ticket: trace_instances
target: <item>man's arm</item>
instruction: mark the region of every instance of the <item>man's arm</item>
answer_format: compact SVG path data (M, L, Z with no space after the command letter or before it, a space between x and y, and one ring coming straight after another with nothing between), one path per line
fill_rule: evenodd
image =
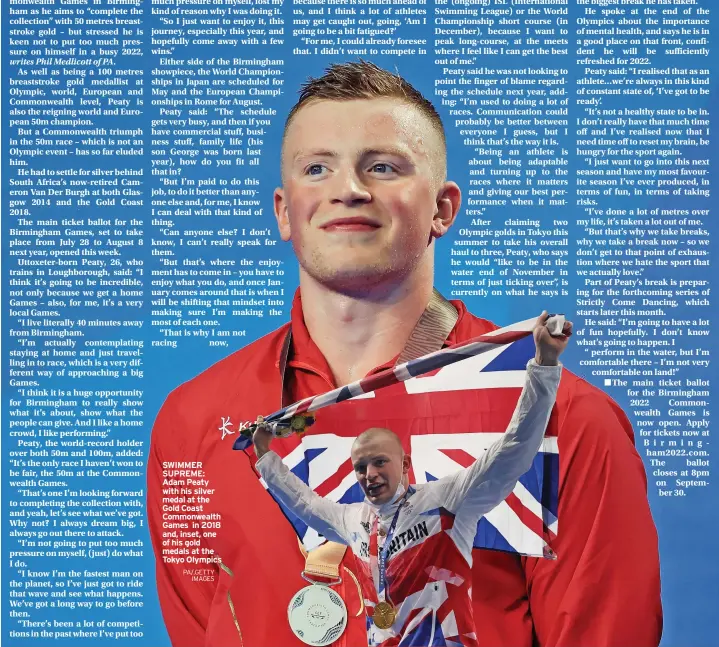
M662 619L658 541L646 494L646 479L642 461L634 447L631 425L622 411L611 399L575 377L575 383L562 391L558 402L560 467L559 532L552 544L557 554L557 560L525 558L526 584L534 629L539 645L550 647L575 647L582 644L597 647L656 647L661 637Z
M562 369L561 365L545 366L537 364L534 359L527 364L526 381L508 428L501 438L490 446L483 455L467 468L429 485L441 489L443 504L451 512L457 512L460 507L472 510L473 523L496 506L510 494L520 476L529 470L541 444L556 396Z
M255 466L266 483L269 490L279 501L306 524L328 539L345 545L349 544L347 525L345 519L349 506L337 503L318 495L300 479L290 471L277 454L264 448L260 450L258 440L258 432L255 432L256 451L259 456Z
M448 511L456 513L461 505L466 517L463 521L473 527L477 520L496 506L510 494L520 476L529 470L541 443L555 400L561 373L561 365L557 360L566 347L572 328L571 322L566 321L561 329L551 334L548 326L549 316L545 310L538 318L533 330L536 351L534 359L527 364L525 384L506 432L471 467L429 485L435 489L442 504Z

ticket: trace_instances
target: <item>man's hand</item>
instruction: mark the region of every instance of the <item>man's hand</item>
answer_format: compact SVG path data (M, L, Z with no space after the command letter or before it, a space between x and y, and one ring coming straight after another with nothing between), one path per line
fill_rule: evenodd
M260 424L257 427L253 435L253 442L256 455L258 459L268 452L270 448L270 444L273 438L272 434L267 429L265 426Z
M558 363L558 357L564 350L568 342L568 338L571 334L572 330L572 323L566 320L561 335L556 336L552 336L549 331L546 324L549 316L545 310L538 318L535 326L533 330L533 334L536 348L535 362L540 365L551 366L556 366Z

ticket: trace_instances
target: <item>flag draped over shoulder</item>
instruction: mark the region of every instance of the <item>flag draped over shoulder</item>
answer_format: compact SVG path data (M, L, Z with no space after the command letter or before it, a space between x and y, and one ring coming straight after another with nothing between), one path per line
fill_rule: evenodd
M316 412L316 422L301 436L276 439L272 447L292 471L320 495L342 503L360 502L364 497L350 462L350 450L355 437L370 427L387 427L399 436L412 459L411 482L422 483L441 478L473 463L507 428L524 383L526 364L536 353L531 331L536 321L532 319L499 329L459 345L431 353L324 394L305 399L266 417L267 422L283 421L303 412ZM555 422L552 416L543 443L530 470L522 476L510 496L479 521L474 547L508 551L530 556L552 557L551 541L557 532L559 461ZM283 507L306 549L310 550L325 540ZM238 438L234 449L244 449L250 444L247 438ZM559 318L558 331L563 324L563 318Z

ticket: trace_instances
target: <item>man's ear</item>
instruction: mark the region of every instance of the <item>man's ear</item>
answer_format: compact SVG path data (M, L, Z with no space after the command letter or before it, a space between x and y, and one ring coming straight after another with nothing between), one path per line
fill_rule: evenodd
M274 213L276 218L281 239L286 242L291 239L291 232L290 223L288 215L287 204L284 195L284 189L279 187L275 189L273 198L274 200Z
M430 234L430 242L432 238L439 238L446 233L453 223L459 211L461 204L461 191L458 185L453 182L445 182L440 189L437 195L436 202L436 211L432 223Z
M412 463L411 462L411 456L407 454L406 453L403 457L402 466L402 471L403 475L404 475L408 474L411 468Z

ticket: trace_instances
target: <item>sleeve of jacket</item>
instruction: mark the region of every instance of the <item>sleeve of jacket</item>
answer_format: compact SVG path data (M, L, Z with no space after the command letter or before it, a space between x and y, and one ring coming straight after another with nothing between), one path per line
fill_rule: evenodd
M163 538L162 502L163 462L183 460L177 448L173 449L172 440L180 435L173 407L173 392L161 409L153 427L148 461L147 482L147 508L148 524L156 561L156 584L163 617L173 647L198 647L205 644L206 623L210 613L210 607L213 594L212 585L199 582L192 582L190 577L183 575L183 564L166 563L162 558Z
M505 433L479 458L468 468L429 484L430 488L441 491L440 498L447 509L458 514L460 510L467 516L466 520L474 529L479 518L503 501L511 492L520 476L529 469L542 441L555 400L563 366L539 366L532 358L527 365L525 384Z
M557 560L526 558L525 563L529 601L538 645L549 647L575 647L582 644L597 647L650 647L658 645L662 630L658 538L647 500L647 484L643 463L635 448L631 425L619 406L600 391L571 375L570 386L558 398L560 477L558 536L554 544Z
M345 516L352 506L340 504L318 495L300 479L291 472L275 452L269 451L256 462L255 467L265 481L271 493L296 516L306 524L328 539L346 545L350 545L348 524Z

